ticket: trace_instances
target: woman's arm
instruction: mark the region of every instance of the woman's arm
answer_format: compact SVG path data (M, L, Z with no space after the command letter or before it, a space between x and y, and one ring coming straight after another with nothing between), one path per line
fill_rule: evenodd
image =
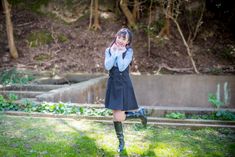
M106 70L110 70L113 66L116 59L116 56L111 54L109 51L109 49L108 47L105 51L105 60L104 65L105 63L105 68Z
M122 53L119 55L118 54L117 61L119 71L123 71L128 67L132 60L133 55L133 51L132 48L129 48L126 53L126 55L123 60Z

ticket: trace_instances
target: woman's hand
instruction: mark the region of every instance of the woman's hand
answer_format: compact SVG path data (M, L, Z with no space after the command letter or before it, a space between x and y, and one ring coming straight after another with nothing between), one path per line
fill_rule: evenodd
M110 50L111 50L111 55L115 57L118 55L117 47L113 45L112 46Z
M111 48L111 54L116 57L122 54L126 51L126 47L122 47L118 46L115 44L113 44Z
M118 53L117 51L112 51L111 49L111 55L115 57L119 54Z

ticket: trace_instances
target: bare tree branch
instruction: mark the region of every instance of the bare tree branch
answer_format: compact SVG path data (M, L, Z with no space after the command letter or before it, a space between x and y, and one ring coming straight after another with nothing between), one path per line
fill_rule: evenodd
M175 24L177 27L177 29L180 35L185 46L189 57L193 66L195 72L198 74L199 72L197 68L194 60L193 57L190 47L192 46L190 45L189 45L185 38L185 36L184 36L181 28L177 20L178 16L180 12L179 9L179 5L180 7L181 2L177 2L176 4L172 3L177 7L173 7L174 10L171 16L171 14L168 14L168 11L165 11L166 16L172 20Z
M191 46L193 41L195 40L197 35L199 31L199 29L203 22L202 21L203 16L205 9L205 3L203 3L203 5L199 20L198 20L195 30L193 34L193 36L190 40L189 46L190 45Z
M177 19L175 19L171 16L169 16L176 25L177 27L178 32L179 32L185 46L187 50L187 52L189 56L193 66L195 72L198 74L199 72L197 69L196 65L194 60L190 49L188 43L187 43L183 34L180 25L179 27L179 23L175 20Z

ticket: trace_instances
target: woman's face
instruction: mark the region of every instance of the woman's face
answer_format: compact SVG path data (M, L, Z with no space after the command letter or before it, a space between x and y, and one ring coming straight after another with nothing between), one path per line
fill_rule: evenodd
M118 35L116 38L116 44L119 46L125 46L129 43L127 35Z

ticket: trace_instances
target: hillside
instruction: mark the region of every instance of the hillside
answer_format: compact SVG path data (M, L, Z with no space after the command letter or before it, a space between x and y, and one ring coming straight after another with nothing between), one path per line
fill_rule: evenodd
M100 23L102 29L96 31L92 30L88 30L89 20L89 16L87 12L89 4L80 7L82 14L76 21L68 23L61 15L59 10L56 15L53 11L45 13L41 13L46 9L41 7L39 12L35 12L29 9L17 6L13 6L12 11L12 19L14 26L14 31L16 46L19 53L19 58L15 60L10 57L7 45L7 38L5 30L5 18L4 14L0 14L0 65L1 69L13 67L15 66L22 69L47 70L52 70L58 73L71 72L86 72L90 73L101 72L106 72L103 66L104 58L104 51L112 40L116 32L122 27L126 25L125 17L117 15L109 11L101 10ZM148 57L148 38L144 29L140 27L138 30L133 30L134 37L132 47L133 45L134 53L133 63L131 67L132 72L145 74L148 73L152 74L161 73L178 73L182 74L189 73L194 73L191 62L189 58L185 47L177 29L174 23L171 21L170 34L169 38L157 38L157 34L153 34L151 42L151 55ZM192 49L193 57L200 73L215 74L235 74L235 35L228 26L222 21L223 17L215 19L212 13L208 11L204 15L204 22L201 27ZM179 22L186 36L188 33L183 18ZM143 18L142 21L148 20Z

